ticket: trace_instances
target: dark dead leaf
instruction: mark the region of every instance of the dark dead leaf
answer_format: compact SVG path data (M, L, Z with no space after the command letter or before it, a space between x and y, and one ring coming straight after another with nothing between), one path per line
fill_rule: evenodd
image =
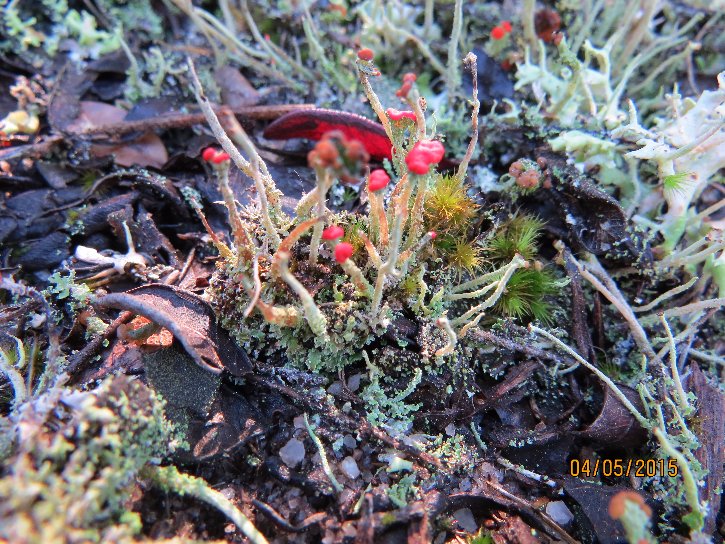
M558 215L558 219L569 232L569 241L575 250L584 250L599 256L605 256L613 261L631 263L638 262L644 266L652 261L651 250L643 238L634 234L626 215L616 199L599 189L591 179L580 173L572 166L568 164L563 156L552 152L547 148L538 150L537 156L545 158L551 173L551 190L541 189L536 194L539 199L550 199L550 212Z
M165 164L168 159L168 154L165 146L159 136L155 134L149 133L129 143L118 145L107 145L95 144L91 146L91 152L94 157L102 157L113 155L115 161L117 165L127 167L135 166L160 168Z
M257 408L244 396L229 390L222 386L209 410L209 416L193 418L189 422L187 439L191 446L191 453L193 460L197 462L211 459L230 452L242 446L255 437L263 434L266 426L264 419Z
M78 178L79 174L63 165L52 161L36 161L35 165L38 171L51 188L60 189L65 187L67 183Z
M604 387L604 398L601 411L594 421L587 427L577 434L589 439L599 445L611 447L628 447L640 445L646 438L646 433L633 416L624 406L618 398L608 388ZM634 389L622 384L617 385L625 395L642 413L644 410L640 397Z
M250 106L259 103L260 97L258 92L246 78L240 73L238 69L226 65L220 67L215 71L214 76L216 82L220 90L222 102L233 109L245 106Z
M81 210L78 223L80 234L86 236L103 231L108 228L108 218L110 214L126 209L131 213L132 209L132 205L136 202L138 195L134 193L128 193L105 198L98 203Z
M151 133L147 133L130 142L110 145L102 144L95 144L91 146L91 155L98 158L113 155L116 163L125 167L136 166L161 168L168 159L168 154L165 146L158 135ZM126 110L104 103L92 101L80 101L78 115L66 128L72 132L79 134L90 129L123 122L127 115Z
M80 101L79 106L78 115L72 122L67 125L66 129L72 132L79 133L94 127L123 121L126 115L126 110L109 104L95 101Z
M248 357L217 324L213 310L207 302L198 296L168 285L158 284L151 284L122 293L113 293L99 298L96 305L131 311L144 316L169 330L199 366L215 374L219 374L225 370L236 376L242 376L251 371L252 367Z
M513 98L514 92L514 85L508 74L496 60L487 55L483 49L476 47L471 51L477 56L478 92L478 97L483 106L481 111L486 111L494 101L500 102L505 98ZM472 81L470 72L464 70L462 79L464 92L469 97L472 92Z
M69 250L70 239L67 235L61 232L53 232L42 238L23 244L17 252L17 257L15 263L27 271L33 271L47 269L51 269L70 256L70 248Z
M58 132L66 132L75 120L77 120L81 112L80 100L83 95L91 86L97 74L88 70L82 70L69 61L63 68L54 88L48 108L48 120L51 127Z

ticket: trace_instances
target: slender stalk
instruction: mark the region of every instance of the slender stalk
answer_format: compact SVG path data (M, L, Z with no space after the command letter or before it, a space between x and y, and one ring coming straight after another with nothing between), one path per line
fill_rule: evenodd
M20 372L16 369L2 349L0 349L0 372L6 376L13 387L14 395L13 406L16 407L25 401L27 397L27 392L23 378ZM17 345L18 358L22 355L24 358L24 348L22 343L19 339L14 337Z
M389 275L397 275L395 268L397 264L402 236L403 227L407 219L408 211L408 205L412 189L412 185L408 181L408 174L405 174L399 183L404 185L403 192L397 196L394 208L396 213L388 251L387 259L379 269L374 291L371 307L370 315L373 320L377 320L386 278Z
M389 120L379 99L373 89L369 81L368 74L364 69L361 64L362 61L358 61L358 71L361 84L371 107L378 117L390 141L393 141L393 135Z
M358 236L362 239L369 256L375 268L380 268L383 264L380 256L377 250L373 244L364 232L358 229Z
M432 30L434 11L434 0L425 0L424 13L424 20L423 35L427 37L430 36L431 28Z
M315 335L325 337L327 333L326 329L327 321L325 317L318 308L312 296L303 285L289 270L289 264L290 254L286 252L277 252L277 261L278 269L282 278L298 296L302 303L306 319L311 329Z
M321 240L324 227L322 220L325 216L327 208L326 203L326 195L332 183L332 176L327 168L321 169L321 168L316 169L317 179L317 218L319 222L315 224L312 237L310 244L310 248L309 263L316 264L318 259L319 247Z
M234 522L241 532L254 544L268 544L267 539L241 511L228 499L221 493L211 488L207 482L200 478L180 473L175 466L160 467L154 466L149 466L144 469L144 475L148 477L158 486L166 490L170 490L182 496L190 495L216 508Z
M661 303L687 290L695 284L698 279L699 278L695 276L686 283L671 289L662 294L646 305L632 307L633 311L638 312L646 312L651 310Z
M701 531L704 521L704 514L699 499L699 492L697 482L684 455L675 448L664 433L662 429L658 428L654 428L653 433L660 443L663 450L666 455L675 459L680 469L683 479L686 501L692 512L697 514L699 524L693 527L693 532Z
M680 378L679 371L677 367L677 353L675 341L668 323L663 314L660 314L660 320L666 332L668 341L670 348L669 352L670 372L672 378L675 384L676 396L678 403L680 409L686 414L690 413L691 407L689 403Z
M449 41L448 52L447 81L447 85L449 97L449 101L452 101L452 97L457 92L461 79L458 69L458 43L460 39L463 23L463 7L462 9L463 0L455 0L454 9L454 15L451 36Z
M631 402L610 378L596 367L587 361L571 348L547 331L536 326L529 324L529 330L552 341L558 347L576 359L580 364L588 369L596 375L600 380L606 384L613 393L625 407L635 418L643 428L649 428L650 424Z
M500 280L496 281L496 288L493 294L482 303L472 307L462 315L454 320L452 323L457 326L463 324L470 319L473 315L491 307L496 303L503 293L509 280L515 271L523 265L522 263L515 263L507 268Z
M436 321L436 326L444 330L448 340L446 345L435 352L436 357L441 357L452 354L454 352L457 342L457 336L451 325L449 320L444 315Z
M524 0L521 13L522 13L522 17L521 17L525 39L531 52L535 53L540 46L534 27L534 23L536 0Z
M463 63L470 69L472 76L472 101L473 107L471 120L472 124L472 132L465 156L459 166L456 175L460 180L464 180L467 172L468 167L478 141L479 129L479 121L478 119L480 107L480 102L478 98L478 87L477 56L470 51L465 58Z
M336 492L340 493L345 489L336 478L329 464L323 444L310 425L307 413L304 413L304 422L309 435L316 446L320 455L320 460L324 471Z
M252 251L253 243L251 237L243 223L236 204L236 200L229 184L229 169L227 164L216 168L218 182L228 214L233 236L235 248L240 255L248 259L252 257Z

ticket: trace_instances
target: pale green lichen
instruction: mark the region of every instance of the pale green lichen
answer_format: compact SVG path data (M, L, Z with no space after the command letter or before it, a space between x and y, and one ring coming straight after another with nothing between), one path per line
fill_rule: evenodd
M157 463L178 446L172 426L164 419L163 403L149 390L138 381L124 377L108 378L93 391L83 392L57 387L37 397L11 416L12 453L6 462L7 471L0 480L0 537L12 542L110 541L127 543L141 530L140 514L127 510L126 501L141 469L151 463Z

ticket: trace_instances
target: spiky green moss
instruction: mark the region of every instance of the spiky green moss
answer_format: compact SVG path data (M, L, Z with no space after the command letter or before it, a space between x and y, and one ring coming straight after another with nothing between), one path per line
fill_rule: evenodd
M523 214L519 214L501 226L489 241L486 248L486 257L495 262L509 262L517 253L527 260L533 260L538 252L537 241L540 236L544 223L538 218Z
M427 228L443 234L457 235L466 231L477 214L478 206L472 198L467 193L468 187L457 176L437 175L426 197L425 218Z
M538 270L534 268L519 270L513 274L507 285L506 290L494 308L503 315L518 318L533 318L545 323L551 322L552 312L550 303L545 298L557 293L556 278L547 270Z

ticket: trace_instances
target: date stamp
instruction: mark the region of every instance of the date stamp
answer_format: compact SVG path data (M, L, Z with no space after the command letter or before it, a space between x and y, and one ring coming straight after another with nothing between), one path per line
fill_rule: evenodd
M631 476L640 477L668 476L673 477L679 476L679 468L675 459L606 459L586 460L572 459L569 463L569 475L573 477L627 477Z

